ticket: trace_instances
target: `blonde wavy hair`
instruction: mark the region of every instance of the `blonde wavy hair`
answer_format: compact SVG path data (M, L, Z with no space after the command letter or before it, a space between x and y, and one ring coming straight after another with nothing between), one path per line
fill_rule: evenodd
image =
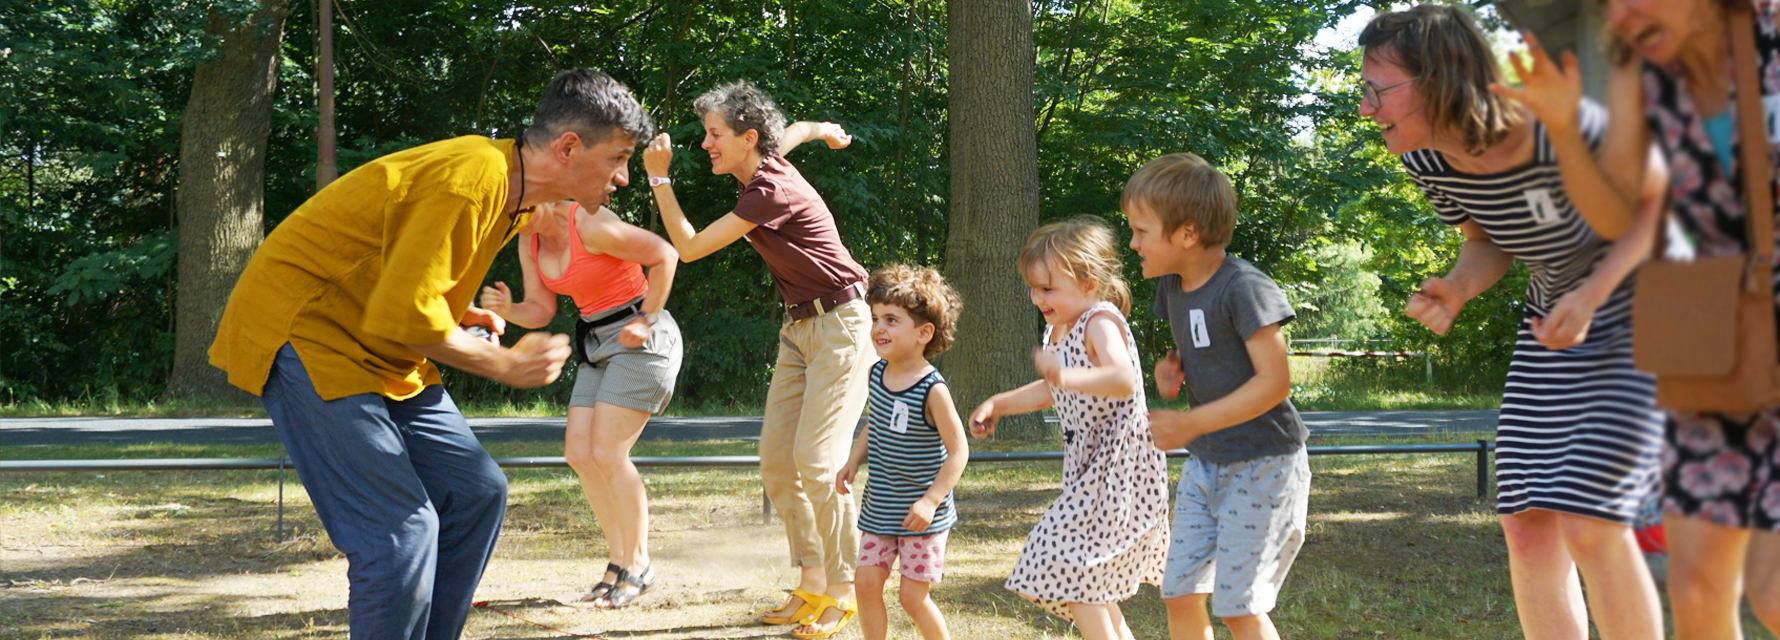
M1130 314L1131 297L1128 287L1121 276L1122 266L1118 256L1118 244L1109 225L1098 216L1080 215L1040 227L1030 235L1018 259L1018 265L1023 275L1030 274L1035 267L1052 263L1080 286L1092 283L1099 297L1117 306L1123 314Z

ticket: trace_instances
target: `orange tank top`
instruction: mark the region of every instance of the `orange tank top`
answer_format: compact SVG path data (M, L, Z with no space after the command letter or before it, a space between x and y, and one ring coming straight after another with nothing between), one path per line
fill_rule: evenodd
M579 234L578 225L572 222L569 249L571 260L561 277L553 279L545 275L538 259L539 241L537 233L532 235L531 252L541 280L551 292L571 296L583 317L621 305L643 295L647 289L647 281L640 265L605 254L593 254L587 251Z

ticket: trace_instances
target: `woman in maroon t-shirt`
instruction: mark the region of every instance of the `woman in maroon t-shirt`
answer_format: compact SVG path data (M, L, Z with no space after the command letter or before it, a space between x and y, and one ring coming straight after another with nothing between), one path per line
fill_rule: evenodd
M800 585L784 605L762 617L767 624L803 623L792 633L798 637L828 637L854 617L853 575L858 553L857 507L851 496L834 491L834 477L848 456L853 431L866 403L866 380L876 356L869 339L870 315L862 291L867 272L851 257L822 198L781 154L806 140L823 139L833 148L845 147L851 140L837 125L799 122L788 127L773 100L747 81L715 87L694 102L706 130L702 146L712 159L712 173L733 175L743 187L733 211L700 231L690 224L678 204L667 177L673 152L668 135L659 135L644 152L644 162L670 238L684 262L696 261L746 236L765 261L786 306L775 373L768 394L759 448L763 486L786 526L794 563L802 569Z

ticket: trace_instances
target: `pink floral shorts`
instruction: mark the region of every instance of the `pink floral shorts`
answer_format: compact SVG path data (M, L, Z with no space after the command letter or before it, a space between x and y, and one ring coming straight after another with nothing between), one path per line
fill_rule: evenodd
M1780 407L1753 414L1701 414L1669 412L1665 427L1665 446L1663 452L1664 510L1730 527L1773 531L1780 530L1780 437Z
M900 556L900 573L903 577L920 582L937 583L941 582L945 544L950 530L922 536L885 536L862 532L861 538L858 566L874 566L890 571Z

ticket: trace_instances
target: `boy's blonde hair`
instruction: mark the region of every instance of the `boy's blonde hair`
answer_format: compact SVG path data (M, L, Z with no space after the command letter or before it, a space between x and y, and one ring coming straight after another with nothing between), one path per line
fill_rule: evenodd
M1199 237L1199 244L1209 248L1226 246L1231 240L1237 217L1237 195L1229 179L1201 157L1191 153L1174 153L1157 158L1147 163L1129 178L1120 197L1120 207L1128 212L1136 205L1141 205L1157 216L1162 224L1164 234L1172 234L1184 225L1190 224Z
M1127 286L1121 277L1122 265L1119 259L1116 241L1109 225L1097 216L1080 215L1040 227L1030 235L1018 259L1018 264L1023 276L1039 265L1053 262L1079 285L1090 282L1095 284L1100 298L1113 303L1126 315L1130 312L1131 297Z
M916 322L932 324L934 328L933 336L924 348L923 357L931 359L946 351L954 341L954 330L962 304L959 295L943 278L939 272L929 267L892 263L879 268L870 275L866 298L869 304L885 304L905 309Z

